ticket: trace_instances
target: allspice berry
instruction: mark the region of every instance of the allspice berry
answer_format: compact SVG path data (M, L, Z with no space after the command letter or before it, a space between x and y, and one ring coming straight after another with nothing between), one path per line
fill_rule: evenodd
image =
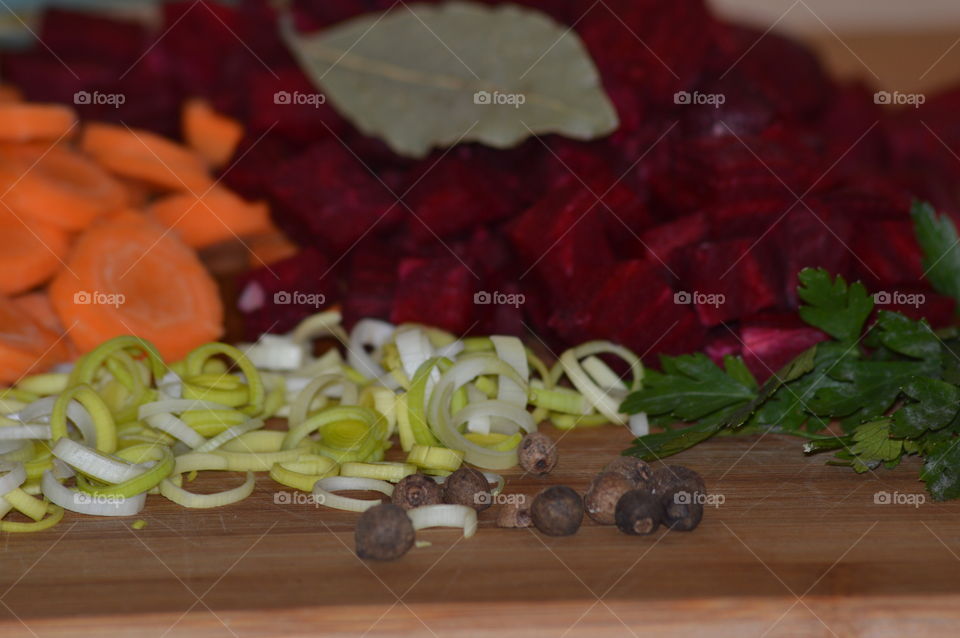
M623 494L637 487L636 485L621 474L614 472L603 472L595 477L584 497L584 506L587 514L596 522L603 525L613 525L615 521L615 512L617 504Z
M664 513L664 524L677 531L691 531L697 527L702 519L704 498L706 497L706 488L703 479L697 472L683 466L666 466L656 470L653 477L654 491L661 502Z
M417 473L406 476L395 485L391 501L405 510L416 508L421 506L439 504L443 502L443 488L430 477L422 474Z
M607 464L602 472L614 472L633 482L635 487L639 488L648 485L652 479L653 471L648 463L635 457L627 456L621 456Z
M565 536L575 534L580 527L583 517L583 506L581 498L578 493L568 486L553 486L544 490L535 498L531 507L531 517L534 525L545 534L553 536Z
M531 516L531 500L522 495L515 495L516 499L508 499L506 503L499 508L496 524L502 528L520 528L529 527L533 524Z
M355 531L356 554L361 558L385 561L394 560L402 556L414 545L415 533L412 523L404 509L391 503L384 503L367 509L358 519Z
M519 464L528 472L540 475L547 474L556 466L558 458L556 447L551 438L541 432L533 432L525 435L518 448Z
M446 504L458 504L472 507L479 512L491 506L493 500L489 487L489 483L483 473L473 468L463 466L447 477L443 487L443 499Z
M650 490L640 488L628 491L621 496L615 508L615 522L620 531L632 535L645 535L653 533L659 526L663 518L663 508L660 498Z

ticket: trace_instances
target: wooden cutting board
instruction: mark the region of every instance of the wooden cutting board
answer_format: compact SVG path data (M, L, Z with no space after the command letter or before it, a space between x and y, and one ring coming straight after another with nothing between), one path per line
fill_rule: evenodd
M467 540L454 530L423 530L417 538L433 543L391 563L362 562L352 553L355 515L306 504L277 504L274 495L281 487L262 474L253 495L242 503L214 510L186 510L153 495L140 517L149 522L145 530L131 530L131 519L107 519L68 514L60 525L45 533L0 537L0 636L153 636L384 635L675 636L698 635L725 636L954 636L960 611L960 503L878 504L874 494L921 495L917 463L862 476L844 468L824 466L825 457L803 457L798 440L773 435L719 438L672 459L702 473L721 505L707 510L700 528L690 533L661 531L650 537L630 537L587 521L575 537L549 538L527 529L509 530L494 528L495 507L481 513L478 534ZM542 479L509 472L506 492L532 495L544 486L561 483L583 491L593 474L630 441L625 429L607 426L565 433L545 428L560 440L561 460L556 472ZM223 489L240 481L239 475L210 473L196 480L196 490Z

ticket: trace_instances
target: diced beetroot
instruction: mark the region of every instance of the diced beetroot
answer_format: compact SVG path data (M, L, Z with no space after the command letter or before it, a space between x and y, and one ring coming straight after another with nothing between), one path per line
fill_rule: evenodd
M775 111L765 97L756 90L736 67L727 68L722 73L730 72L722 77L702 82L692 89L690 103L677 105L675 110L680 119L680 125L685 135L692 138L701 137L736 135L741 137L759 135L774 121ZM699 103L693 103L695 93L704 96ZM722 96L709 101L704 100L709 96Z
M659 225L649 229L640 237L645 247L645 252L655 261L659 263L668 263L677 249L693 244L699 243L707 238L709 230L706 214L702 213L693 213Z
M833 87L818 58L809 48L787 37L774 32L765 32L737 25L728 25L726 29L718 29L717 45L726 59L732 59L734 67L773 105L781 117L796 120L810 118L826 107L832 95Z
M710 222L712 239L728 239L749 237L759 239L771 233L790 211L802 207L799 203L795 204L794 199L782 198L764 198L766 199L746 200L729 203L720 203L705 208L704 212Z
M700 138L689 140L674 147L671 164L666 166L664 172L655 178L654 190L662 200L678 211L694 210L710 204L744 200L791 197L792 192L799 196L812 186L821 173L817 155L804 141L793 136L779 134L775 136L740 138L732 136Z
M453 257L432 259L407 258L401 261L398 267L398 283L390 318L393 323L420 322L439 327L457 334L463 334L475 324L476 309L474 302L476 280L463 264Z
M323 95L300 69L292 68L269 71L261 68L251 71L246 79L248 86L248 124L252 132L261 133L268 131L283 137L294 145L301 146L334 136L345 137L348 126L346 122L325 99Z
M712 19L705 3L700 0L684 0L680 2L665 0L610 0L593 5L576 27L605 78L634 87L651 103L672 104L674 92L689 87L702 69L711 45L710 39Z
M777 305L780 299L778 282L779 272L776 259L766 244L747 239L737 239L714 242L708 242L678 250L671 264L673 269L679 275L681 289L678 293L678 300L693 306L705 327L737 319Z
M255 339L262 333L285 333L292 329L302 319L327 307L337 300L337 289L332 276L323 276L330 268L329 261L322 252L308 247L292 257L243 275L239 283L238 307L244 317L244 327L248 339Z
M63 60L73 61L84 60L121 67L120 74L140 56L150 43L144 26L136 21L112 18L88 12L56 8L51 8L44 13L38 39Z
M871 290L885 290L888 286L913 285L924 277L920 249L914 237L912 223L908 218L900 221L886 220L868 224L858 224L851 246L856 257L855 268Z
M522 272L517 263L515 253L504 235L499 232L492 232L486 228L480 227L473 232L469 239L451 247L454 251L488 286L495 287L515 280Z
M344 322L349 328L362 318L376 318L389 320L392 308L397 279L397 267L399 259L394 249L380 240L368 237L363 239L350 254L347 272L347 284L344 288L343 310Z
M628 347L648 361L656 361L655 353L678 354L700 349L703 344L704 331L690 305L675 303L674 292L662 278L659 265L645 260L631 260L619 263L606 271L596 290L578 303L556 307L549 325L570 344L593 339L607 339Z
M774 247L782 266L784 294L790 307L796 307L798 303L796 291L798 285L797 272L806 267L827 269L831 274L839 274L848 279L854 276L852 246L852 239L855 221L838 213L832 208L814 203L810 208L799 203L777 223L766 242Z
M613 250L605 232L603 217L593 196L579 185L568 184L549 193L521 216L509 224L507 232L520 257L522 265L536 273L553 295L568 295L578 293L591 285L592 280L614 263Z
M292 146L287 140L276 135L247 132L241 141L233 157L222 174L223 183L247 199L254 200L266 198L270 193L269 185L277 166L292 155Z
M805 350L827 338L826 334L806 324L795 314L768 314L755 316L742 321L740 329L740 337L743 343L743 354L744 362L761 383Z
M891 160L887 139L884 133L883 112L875 102L873 91L862 84L855 84L839 88L824 114L819 125L820 134L826 143L824 162L828 166L834 165L830 175L857 175L869 171L876 172L887 168Z
M406 221L410 234L422 240L431 240L461 233L479 225L494 223L511 216L522 210L519 194L523 186L522 173L508 170L498 152L470 145L461 146L442 156L440 160L430 159L421 163L410 178L414 184L405 199L412 210Z
M724 357L729 355L734 356L740 356L742 353L742 344L737 334L730 328L726 326L718 326L709 330L704 348L704 353L708 356L718 365L722 366Z
M387 231L395 221L398 208L389 192L367 170L364 166L335 140L328 140L314 145L307 150L277 167L268 186L275 207L274 214L291 237L306 238L339 254L350 248L353 243L370 232Z

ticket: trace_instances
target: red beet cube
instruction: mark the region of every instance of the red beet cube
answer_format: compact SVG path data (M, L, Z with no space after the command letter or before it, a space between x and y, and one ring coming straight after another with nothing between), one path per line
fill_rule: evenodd
M446 258L429 259L411 258L402 260L398 267L398 282L390 319L393 323L421 322L448 330L456 334L463 334L476 323L474 298L477 281L467 268L453 256Z
M908 285L912 286L922 279L924 270L921 263L921 251L914 237L912 223L909 219L897 220L887 220L858 225L851 246L856 258L855 268L871 290L883 291L892 286Z
M307 236L317 244L340 254L368 233L387 231L396 219L398 206L389 191L352 155L335 139L319 143L277 167L268 186L272 202L275 206L274 214L284 227L289 227L291 237Z
M681 290L677 293L678 302L692 305L704 326L712 326L737 319L777 305L780 300L778 281L779 271L775 257L766 245L747 239L737 239L703 243L678 250L672 262L673 269L679 276Z
M685 246L699 243L707 238L709 230L707 216L703 213L689 214L665 223L660 224L647 230L641 237L644 247L644 251L655 261L659 263L669 263L674 251Z
M796 314L769 314L755 316L742 321L740 329L740 338L743 343L743 355L744 361L753 374L762 382L780 369L805 350L827 338L826 334L806 324Z

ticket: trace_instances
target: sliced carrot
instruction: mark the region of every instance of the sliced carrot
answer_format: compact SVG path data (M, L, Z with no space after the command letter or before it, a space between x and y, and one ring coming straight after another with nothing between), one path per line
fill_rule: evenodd
M51 141L66 136L76 124L77 118L75 111L69 107L61 105L14 102L0 102L0 141L15 142L38 141Z
M99 123L85 125L81 140L81 148L92 156L110 171L120 176L138 179L172 190L185 190L200 193L207 189L213 182L203 159L191 150L170 140L148 131L132 129L122 126Z
M0 383L7 384L14 383L27 374L45 371L55 364L67 360L68 354L64 343L59 334L43 326L15 303L7 297L0 295Z
M244 128L239 121L219 113L205 100L197 98L186 101L183 110L183 135L188 145L195 150L214 167L222 167L232 158L244 134Z
M23 96L21 91L17 88L11 85L5 84L0 84L0 103L17 103L23 101Z
M157 195L157 188L140 180L125 178L118 178L123 185L126 193L126 206L134 208L145 208L150 201Z
M94 162L65 146L27 145L0 146L0 188L4 193L3 200L18 213L49 223L70 231L82 230L100 216L121 208L126 202L126 194L123 185Z
M66 332L51 302L48 294L44 290L21 295L12 299L14 304L44 328L58 335L64 335L63 342L68 357L63 361L73 360L79 354L76 349Z
M234 238L267 232L271 227L268 206L262 202L252 203L246 201L225 187L216 186L201 196L185 193L172 194L154 203L150 208L150 214L163 226L174 229L189 246L203 247Z
M69 245L68 235L60 229L47 223L17 215L4 205L0 203L0 276L0 293L15 294L28 290L49 280L62 265L61 257L66 255Z
M165 229L133 213L114 215L109 221L92 226L79 237L65 269L56 276L49 289L51 300L62 322L74 326L70 335L82 352L91 350L107 339L127 333L153 342L167 360L178 360L197 346L219 337L223 330L223 309L216 284L192 250Z
M272 264L297 254L298 246L292 242L279 230L275 230L266 234L254 236L248 241L249 253L249 268L257 268Z

